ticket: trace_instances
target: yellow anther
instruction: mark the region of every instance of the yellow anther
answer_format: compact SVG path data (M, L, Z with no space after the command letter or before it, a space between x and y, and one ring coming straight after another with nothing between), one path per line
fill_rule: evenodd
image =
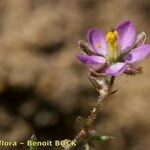
M111 31L113 32L109 32L106 34L106 38L107 42L112 43L112 44L117 42L118 32L116 31Z
M109 56L108 56L111 60L115 61L118 57L119 56L118 47L118 40L117 42L118 38L118 32L116 31L110 31L112 32L108 32L106 35L106 39L109 51Z

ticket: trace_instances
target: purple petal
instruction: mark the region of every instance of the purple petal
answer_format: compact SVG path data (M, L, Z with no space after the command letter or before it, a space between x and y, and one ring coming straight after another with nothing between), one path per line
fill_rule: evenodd
M112 65L106 69L105 73L109 75L114 76L120 75L125 71L126 67L126 63L122 63L118 62L119 63L116 63Z
M147 57L150 53L150 44L144 44L146 45L142 45L134 49L128 54L124 57L125 62L130 63L135 63L140 61L144 59L145 57L146 59L146 55Z
M100 65L105 64L105 58L100 56L96 56L94 55L90 56L81 54L78 54L77 57L82 63L89 65Z
M89 43L96 54L100 54L103 55L107 54L107 44L105 38L105 33L97 29L90 29L88 32L87 36L88 40Z
M131 46L133 43L135 39L136 31L135 27L133 23L129 21L127 21L118 26L116 30L118 31L118 41L121 51L125 50L126 48Z

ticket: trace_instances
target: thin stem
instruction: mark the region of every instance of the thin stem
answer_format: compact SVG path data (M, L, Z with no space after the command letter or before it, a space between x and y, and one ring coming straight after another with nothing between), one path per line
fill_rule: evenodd
M106 89L106 86L102 87L103 88L99 91L100 95L97 102L94 104L90 112L90 114L87 118L87 125L81 129L81 131L75 136L74 141L76 141L76 144L79 145L82 143L85 144L89 137L89 134L92 128L93 128L94 122L96 120L98 113L102 108L103 104L103 101L106 100L107 97L111 95L110 92L112 89L114 82L115 78L116 77L112 76L109 83L108 87ZM65 148L65 150L72 150L76 148L77 147L68 147L70 148Z

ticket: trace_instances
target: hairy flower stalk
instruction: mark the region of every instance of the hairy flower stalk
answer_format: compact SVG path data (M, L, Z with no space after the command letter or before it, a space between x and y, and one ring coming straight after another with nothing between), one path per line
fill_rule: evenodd
M85 64L89 67L89 78L92 84L96 89L100 93L96 103L91 108L89 116L84 120L84 125L80 132L75 136L74 141L76 141L77 145L86 145L88 148L94 140L111 139L107 136L103 137L101 136L97 136L97 132L93 132L93 127L95 119L96 120L98 113L102 108L103 104L110 95L114 94L118 90L114 90L113 87L115 77L124 74L133 75L137 74L142 73L142 67L137 66L137 63L145 58L150 54L150 44L145 44L146 36L145 32L141 32L136 38L136 32L135 27L132 22L126 21L110 31L106 34L98 29L90 29L87 35L88 43L81 41L78 42L79 46L81 50L81 53L77 55L78 60ZM76 149L78 147L68 147L64 149L66 150ZM83 119L79 118L78 120L80 121Z
M94 122L96 119L99 111L102 109L103 103L109 95L113 94L114 92L113 90L112 92L114 77L111 77L110 82L108 82L105 78L99 79L98 79L91 77L90 80L91 82L96 88L99 93L99 96L96 103L93 106L90 111L90 115L87 117L87 121L86 124L76 136L75 135L74 141L76 141L77 145L80 145L82 143L84 145L89 142L93 142L89 140L94 135L95 137L95 131L93 135L93 128L92 130L94 123ZM71 150L77 148L75 147L69 147L65 148L65 150Z

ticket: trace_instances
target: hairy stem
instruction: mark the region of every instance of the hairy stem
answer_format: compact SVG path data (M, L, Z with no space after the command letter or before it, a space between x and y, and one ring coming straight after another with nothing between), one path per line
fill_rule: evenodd
M109 83L107 85L101 86L101 90L100 88L99 93L100 94L97 101L93 106L91 109L89 116L87 118L87 125L81 129L79 133L75 136L74 141L76 141L76 144L79 145L82 143L82 144L86 144L86 141L88 141L89 135L90 132L93 127L95 121L97 117L99 111L102 109L103 103L106 99L108 97L112 94L111 93L113 86L115 78L116 77L112 76ZM72 150L76 148L76 147L71 146L71 147L63 149L66 150Z

